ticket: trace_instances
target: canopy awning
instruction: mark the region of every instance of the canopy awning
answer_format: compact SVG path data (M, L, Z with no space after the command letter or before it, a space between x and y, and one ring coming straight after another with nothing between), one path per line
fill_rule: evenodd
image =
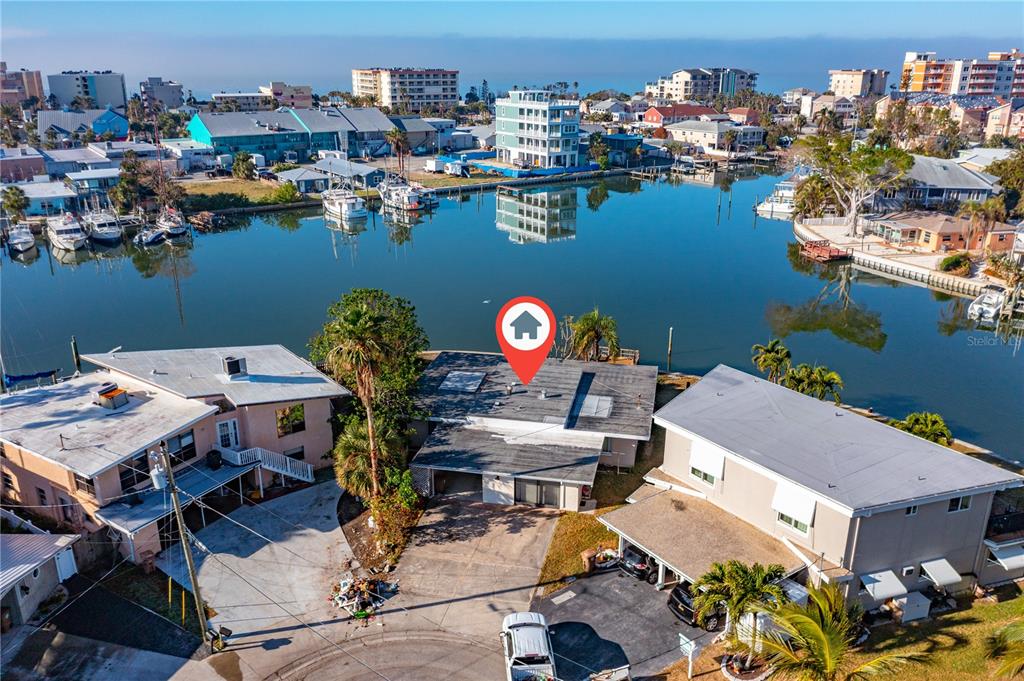
M887 570L863 575L860 578L865 588L875 601L883 601L907 593L907 589L893 570Z
M777 511L809 526L813 524L816 501L813 495L802 488L784 481L778 481L776 487L772 502L772 508Z
M717 479L721 478L723 473L725 457L724 453L721 449L697 439L692 442L690 457L690 466L715 477Z
M923 562L921 567L926 576L938 586L949 586L960 583L962 577L945 558L939 558L934 560Z
M1020 544L1011 546L989 549L999 564L1008 571L1024 568L1024 544Z

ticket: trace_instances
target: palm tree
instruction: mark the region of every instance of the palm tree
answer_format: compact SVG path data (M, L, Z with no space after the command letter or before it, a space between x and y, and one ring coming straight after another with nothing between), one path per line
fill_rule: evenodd
M23 190L17 186L12 185L3 189L2 195L2 207L4 212L12 223L17 223L24 219L25 211L29 205L29 201Z
M675 159L682 155L686 149L685 145L678 141L672 141L664 144L664 149L669 152L671 156Z
M791 364L791 354L788 348L778 339L771 339L767 345L758 344L752 345L753 363L761 373L767 373L768 380L777 383L789 369Z
M787 597L778 582L785 576L785 569L779 564L763 565L759 563L748 565L736 560L729 560L724 564L714 563L709 571L696 581L691 589L695 614L701 623L724 602L727 620L725 630L727 635L737 630L744 616L762 609L770 602L782 603ZM742 636L752 641L757 641L757 619L755 615L748 630L742 631ZM750 648L745 665L749 668L755 652Z
M814 395L820 400L833 399L837 406L840 402L840 392L844 386L841 376L836 372L824 366L815 366L812 373L812 386L814 391Z
M726 145L727 156L731 156L735 142L738 136L737 130L732 129L728 129L724 134L724 141Z
M827 107L821 107L812 117L817 127L817 131L820 136L835 131L835 119L832 114L832 110Z
M813 382L814 368L804 362L794 367L790 367L781 378L780 382L783 386L800 393L808 395L812 394L813 390Z
M335 476L338 486L356 496L367 498L373 494L374 478L370 444L366 422L358 419L352 419L347 422L343 431L337 440L333 451ZM385 425L377 435L377 444L379 448L379 466L384 467L397 467L403 465L402 441Z
M333 323L335 327L331 332L336 342L326 357L337 375L348 373L354 376L356 393L366 412L366 431L370 464L371 484L371 498L379 496L379 446L374 417L374 400L379 370L386 354L382 316L365 303L345 310L344 315Z
M887 424L894 427L935 443L945 446L949 446L953 440L952 434L942 416L936 413L926 412L915 412L909 414L902 420L890 420Z
M861 609L857 606L847 606L841 591L834 583L808 589L808 599L806 605L777 601L764 609L775 627L764 632L756 643L754 638L740 642L740 646L752 653L754 644L768 666L773 669L772 678L795 679L801 681L859 681L899 670L904 664L922 659L920 654L884 654L859 664L854 659L853 647L860 632Z
M995 671L996 675L1002 677L1015 677L1024 674L1024 618L1010 623L999 629L989 643L989 653L994 658L1001 658L1000 662Z
M796 187L794 198L794 213L800 217L818 218L823 217L827 208L833 204L833 196L831 188L827 182L818 174L814 174L799 181Z
M601 315L597 306L593 310L582 315L578 318L566 317L565 326L569 329L568 356L583 360L598 360L602 343L607 344L609 351L609 358L614 359L618 357L620 349L616 321L610 316Z
M405 166L404 163L404 157L407 152L409 145L408 138L405 132L396 127L389 130L384 135L385 139L390 146L393 154L397 157L399 175L404 175Z
M971 200L962 203L957 212L957 216L961 218L968 218L968 225L966 230L965 243L965 250L970 251L979 234L983 230L983 225L986 219L986 212L981 202Z

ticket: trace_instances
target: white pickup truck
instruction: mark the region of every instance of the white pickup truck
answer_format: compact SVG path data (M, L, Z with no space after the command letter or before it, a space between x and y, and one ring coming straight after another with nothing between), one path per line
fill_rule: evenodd
M552 681L557 678L555 669L554 656L546 620L542 614L530 612L522 612L509 614L504 618L501 635L506 664L507 681Z

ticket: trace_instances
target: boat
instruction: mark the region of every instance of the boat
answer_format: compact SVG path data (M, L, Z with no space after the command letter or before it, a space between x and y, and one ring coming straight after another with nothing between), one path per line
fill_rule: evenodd
M795 200L796 186L798 181L796 178L779 182L775 187L772 193L763 201L757 205L756 212L762 216L772 218L776 217L783 219L791 217L795 209Z
M66 212L60 215L47 217L46 234L51 243L57 248L65 250L77 250L83 248L88 240L88 236L77 219L71 214Z
M99 209L84 214L82 220L89 237L94 241L106 243L116 243L122 241L124 234L124 230L116 214L111 211Z
M36 245L35 237L28 223L19 223L8 230L7 239L8 247L14 253L23 253L34 249Z
M342 186L324 191L322 197L325 212L330 216L345 219L365 218L368 214L364 200L349 186Z
M154 246L162 242L166 239L166 232L159 227L148 227L140 230L136 235L133 240L136 245L142 247Z
M969 305L967 314L969 319L981 321L992 321L996 319L1002 310L1005 302L1006 292L1001 286L989 285L984 288L982 293Z
M162 210L156 221L156 227L162 231L167 238L181 237L187 235L189 231L189 225L179 212L171 208L167 207Z
M400 175L388 174L376 187L384 208L402 211L418 211L428 207L423 200L423 192L412 186Z

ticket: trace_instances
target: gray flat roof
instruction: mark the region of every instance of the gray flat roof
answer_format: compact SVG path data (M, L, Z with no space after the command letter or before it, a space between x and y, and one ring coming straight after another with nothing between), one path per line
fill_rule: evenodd
M441 352L425 370L420 380L417 404L433 418L439 420L457 420L472 416L556 425L561 423L566 429L641 439L649 439L657 378L657 368L652 366L631 366L548 358L529 385L522 385L505 358L500 354L465 352ZM471 392L444 390L442 384L451 372L483 372L484 377L478 388ZM601 417L593 414L584 406L588 398L607 397ZM506 389L513 384L512 394Z
M18 581L49 560L79 539L79 535L51 534L0 534L0 554L4 558L0 567L0 594L6 594Z
M769 470L853 511L985 487L1018 486L1024 478L1002 469L821 400L804 395L721 364L655 414L656 420L684 429L733 453L738 457Z
M601 450L601 443L582 446L532 444L518 441L515 436L501 435L482 427L446 424L435 428L412 461L413 465L445 470L475 473L488 473L542 480L583 484L593 484Z
M311 133L330 132L345 132L355 130L354 126L345 117L341 109L330 107L318 109L293 109L292 113Z
M329 179L329 176L316 170L308 168L296 168L284 171L276 174L279 181L319 180L324 180Z
M154 389L140 382L112 376L104 371L65 380L55 385L0 395L1 420L0 438L54 462L63 467L90 478L216 411L217 407ZM111 411L93 403L92 394L102 383L113 381L129 393L129 404Z
M134 533L146 526L172 513L173 508L169 493L165 490L156 490L152 487L140 491L137 503L133 504L125 503L125 498L103 507L96 512L96 516L104 522L128 533ZM234 466L226 463L216 469L212 469L203 462L198 462L183 468L174 474L175 484L182 494L180 498L183 509L194 502L192 497L199 497L235 480L244 474L254 469L258 464L254 463L241 466Z
M910 180L929 187L959 189L973 189L993 191L998 180L992 176L970 170L958 164L956 160L936 158L918 155L913 155L914 164L908 172L906 177Z
M213 137L236 136L267 135L295 133L306 133L305 127L291 114L290 110L284 109L276 111L238 112L201 112L196 114ZM273 125L278 129L269 129L267 125Z
M314 164L314 168L325 173L346 177L366 177L378 173L383 174L385 170L371 165L351 161L339 158L330 157L321 159Z
M223 395L237 406L266 403L346 396L352 393L318 371L310 364L280 345L256 346L241 346L106 353L82 355L87 361L162 388L183 397L194 398ZM229 356L246 359L248 376L228 380L223 370L222 359Z
M5 188L11 186L18 186L29 199L60 198L71 198L77 196L76 192L62 182L24 182L26 183L8 184L1 185Z
M74 181L93 179L101 179L119 177L120 173L120 169L116 167L112 168L94 169L71 172L66 174L67 179Z

